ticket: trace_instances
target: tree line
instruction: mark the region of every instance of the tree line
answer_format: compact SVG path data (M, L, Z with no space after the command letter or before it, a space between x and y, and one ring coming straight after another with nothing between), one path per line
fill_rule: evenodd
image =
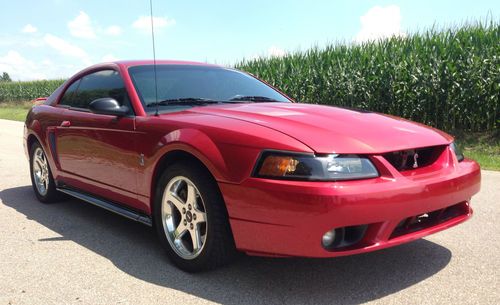
M0 77L0 82L12 82L12 80L7 72L3 72L1 76Z

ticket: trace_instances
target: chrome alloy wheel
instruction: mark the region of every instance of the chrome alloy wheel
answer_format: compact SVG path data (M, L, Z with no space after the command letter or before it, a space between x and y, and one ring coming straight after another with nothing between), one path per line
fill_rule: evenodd
M49 185L49 170L48 166L47 159L42 148L38 147L35 151L33 155L32 161L33 175L35 185L40 195L44 196L47 194Z
M208 225L205 207L202 196L196 186L187 178L182 176L178 176L171 179L163 191L161 212L162 224L168 241L173 250L181 257L188 260L196 258L203 251L207 237L207 227Z

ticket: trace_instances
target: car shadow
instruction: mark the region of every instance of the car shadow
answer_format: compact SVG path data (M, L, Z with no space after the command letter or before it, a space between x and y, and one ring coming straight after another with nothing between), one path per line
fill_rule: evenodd
M37 202L30 185L1 190L0 197L4 205L8 206L61 235L57 238L40 239L40 243L55 240L71 240L108 259L118 268L132 276L151 283L175 289L208 300L225 304L273 304L277 303L296 304L357 304L380 298L407 288L429 277L443 269L451 260L451 252L442 246L426 240L420 240L394 248L353 256L330 259L266 258L243 256L230 265L214 271L198 274L190 274L180 271L170 264L163 252L152 229L78 200L70 200L56 204L45 205Z

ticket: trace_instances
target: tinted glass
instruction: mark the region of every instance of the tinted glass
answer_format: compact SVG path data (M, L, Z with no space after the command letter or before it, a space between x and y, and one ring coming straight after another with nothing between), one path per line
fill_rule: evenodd
M262 96L282 102L290 102L287 98L275 90L258 80L244 73L234 70L217 67L194 66L180 65L157 65L157 79L158 101L170 99L189 98L201 98L222 101L226 101L239 96ZM129 68L129 73L146 111L151 112L155 110L146 106L152 104L156 101L155 93L154 66L149 65L145 66L137 66ZM164 109L172 106L160 106Z
M104 70L84 76L81 80L76 92L71 97L69 101L65 102L66 105L70 105L71 107L82 108L88 108L88 105L95 99L108 97L113 98L121 105L129 105L128 96L123 81L118 72L111 70Z
M74 82L74 83L70 85L64 94L59 104L64 105L71 105L72 98L74 94L78 88L80 81L81 80L78 80Z

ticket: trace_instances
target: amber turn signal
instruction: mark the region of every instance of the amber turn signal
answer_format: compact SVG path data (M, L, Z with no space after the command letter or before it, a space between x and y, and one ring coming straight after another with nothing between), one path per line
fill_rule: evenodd
M298 161L292 157L288 156L284 156L270 155L264 161L260 169L258 174L262 176L274 176L276 177L283 176L287 173L295 171Z

